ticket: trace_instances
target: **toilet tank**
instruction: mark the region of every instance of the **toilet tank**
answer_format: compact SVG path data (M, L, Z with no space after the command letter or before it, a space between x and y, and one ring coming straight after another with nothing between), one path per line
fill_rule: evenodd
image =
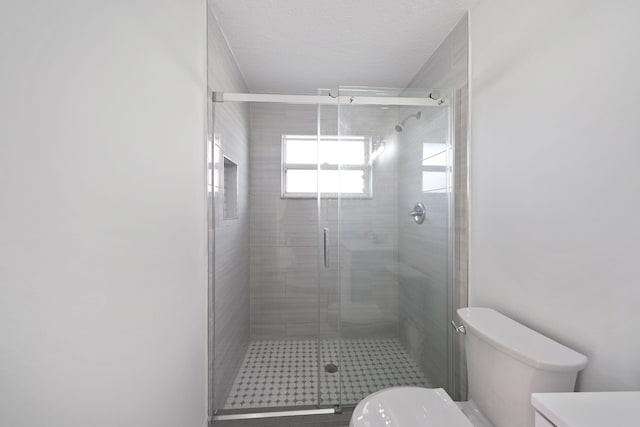
M569 392L574 391L577 373L587 365L587 357L532 330L492 309L475 307L458 309L458 314L465 327L464 343L467 361L469 397L486 417L497 427L532 427L534 423L534 410L531 404L531 393L548 392Z

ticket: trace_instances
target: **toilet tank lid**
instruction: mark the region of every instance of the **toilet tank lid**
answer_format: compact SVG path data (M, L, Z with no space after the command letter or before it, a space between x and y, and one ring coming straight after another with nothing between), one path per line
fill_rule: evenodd
M553 371L579 371L585 367L588 360L586 356L571 349L511 319L492 309L476 307L467 307L457 311L468 333L472 333L497 349L537 369Z

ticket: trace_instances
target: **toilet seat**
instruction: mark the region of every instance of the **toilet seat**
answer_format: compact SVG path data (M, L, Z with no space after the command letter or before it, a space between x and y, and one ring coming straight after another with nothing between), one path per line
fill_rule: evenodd
M354 410L349 427L473 427L470 421L442 388L434 389L429 389L417 387L397 387L383 390L370 395L359 403Z

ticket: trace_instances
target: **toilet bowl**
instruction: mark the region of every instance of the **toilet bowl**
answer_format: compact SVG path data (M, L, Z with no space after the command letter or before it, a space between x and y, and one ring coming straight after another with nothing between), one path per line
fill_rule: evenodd
M574 390L577 373L586 366L588 360L585 356L546 337L491 309L472 307L457 310L465 328L464 343L466 352L469 390L469 402L454 402L443 389L428 389L416 387L397 387L383 390L368 396L355 407L349 427L534 427L534 411L530 403L531 393L548 392L569 392Z
M397 426L436 426L459 427L474 427L448 395L444 389L429 389L417 387L396 387L372 394L359 403L352 416L350 426L384 427Z

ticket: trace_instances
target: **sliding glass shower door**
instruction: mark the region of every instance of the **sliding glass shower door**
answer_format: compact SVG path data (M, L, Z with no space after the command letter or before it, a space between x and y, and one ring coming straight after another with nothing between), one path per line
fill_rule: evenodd
M210 329L213 333L210 356L212 369L212 412L218 416L237 415L281 409L317 408L319 403L320 332L338 338L331 328L338 322L335 316L330 326L327 311L332 293L319 286L319 260L321 255L318 234L317 160L318 106L262 102L225 102L214 104L216 114L211 146L213 163L215 219L213 223L215 235L215 265L211 289L212 296ZM242 113L249 119L247 133L241 133ZM232 209L236 200L239 209Z
M333 179L339 191L325 195L320 205L326 207L326 216L336 220L329 223L335 244L328 246L339 264L333 266L338 282L338 332L341 340L337 346L340 378L340 405L355 404L369 394L389 387L411 385L426 387L444 387L449 389L450 352L449 321L451 317L451 223L452 155L450 113L447 101L435 92L432 96L442 102L430 102L428 90L404 90L373 88L343 88L339 89L342 101L336 110L339 162ZM354 104L353 99L381 98L380 103Z
M318 370L319 388L318 393L320 406L339 406L342 402L342 378L345 370L342 364L340 317L340 230L339 199L344 189L345 172L343 166L350 156L348 143L339 137L339 105L318 104L317 167L318 186L317 190L319 262L319 279L318 283L319 293L319 361ZM329 91L319 90L319 95L331 99Z
M338 92L319 91L316 104L295 96L289 98L302 103L229 101L213 104L210 143L210 224L211 240L210 330L211 412L217 416L237 416L275 410L315 410L354 405L369 394L388 387L407 385L450 388L451 350L448 325L451 318L451 221L452 155L449 96L430 95L428 90L398 90L342 87Z

